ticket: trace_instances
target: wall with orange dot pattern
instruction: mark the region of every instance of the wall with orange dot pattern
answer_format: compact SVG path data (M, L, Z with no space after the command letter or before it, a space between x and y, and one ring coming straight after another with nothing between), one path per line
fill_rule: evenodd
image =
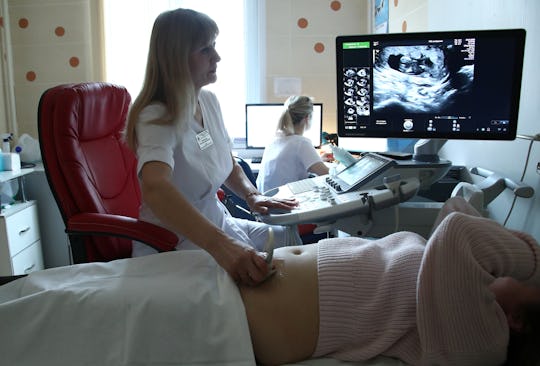
M47 89L60 83L103 80L102 55L100 45L101 33L98 4L97 0L7 0L9 8L13 58L16 107L19 135L26 132L37 138L37 107L41 94ZM293 77L301 80L302 92L312 96L319 102L324 102L325 131L336 132L335 101L335 37L340 34L363 33L369 32L369 0L273 0L266 2L267 11L266 26L267 33L266 46L266 102L283 102L284 98L273 94L273 79L279 77ZM0 133L6 130L0 123Z
M338 1L318 0L273 0L266 2L266 78L265 82L266 90L266 98L268 102L283 102L286 97L274 94L274 82L276 78L298 78L301 83L301 93L313 97L315 101L323 103L323 129L328 132L336 132L335 39L336 35L369 33L369 0L342 0Z
M37 138L37 107L41 94L47 89L58 84L102 79L102 58L98 40L100 39L99 14L97 7L99 2L94 0L8 0L13 65L15 102L19 136L25 132ZM7 122L0 132L6 132Z
M428 6L429 0L389 0L389 33L416 32L428 31Z

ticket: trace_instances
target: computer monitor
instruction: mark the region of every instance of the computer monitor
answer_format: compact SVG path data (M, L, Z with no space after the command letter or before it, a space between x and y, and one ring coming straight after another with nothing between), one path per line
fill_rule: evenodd
M246 112L246 149L264 149L275 137L277 125L284 109L284 105L277 103L266 103L262 104L246 104L245 110ZM321 143L323 103L314 103L312 115L311 128L304 132L304 136L310 139L314 147L319 147Z
M336 40L337 92L337 128L339 137L373 137L396 138L506 140L515 139L516 135L525 39L525 31L521 29L491 30L360 35L338 36Z

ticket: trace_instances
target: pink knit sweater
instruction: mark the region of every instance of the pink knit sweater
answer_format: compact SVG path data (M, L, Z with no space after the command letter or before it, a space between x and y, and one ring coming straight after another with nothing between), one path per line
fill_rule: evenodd
M351 238L325 240L320 242L318 258L320 308L320 334L314 357L326 356L342 360L366 360L378 355L395 357L413 365L498 365L505 361L509 332L505 316L488 287L496 277L510 276L520 280L531 279L540 286L540 249L534 239L526 234L508 230L491 220L461 213L452 213L445 217L428 241L413 233L400 232L378 240Z

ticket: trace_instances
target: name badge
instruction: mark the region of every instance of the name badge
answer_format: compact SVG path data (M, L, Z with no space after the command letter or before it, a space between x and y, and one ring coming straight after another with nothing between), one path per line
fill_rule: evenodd
M200 149L203 150L213 145L213 141L211 136L208 130L204 130L196 135L197 141Z

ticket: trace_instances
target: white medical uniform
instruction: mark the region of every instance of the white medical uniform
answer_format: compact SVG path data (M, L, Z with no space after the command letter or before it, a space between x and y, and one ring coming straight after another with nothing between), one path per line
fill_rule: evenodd
M261 192L265 192L273 188L292 182L308 178L309 174L308 169L314 164L323 160L314 148L311 141L308 138L301 135L278 135L264 151L256 183L258 188Z
M136 128L138 143L137 154L139 175L144 163L152 161L159 161L168 164L172 170L172 182L189 202L208 219L231 236L262 251L267 235L267 225L257 222L232 217L225 207L218 199L216 193L232 171L231 142L224 125L218 100L212 92L201 90L199 100L203 118L204 128L193 118L175 125L150 123L148 122L165 114L165 107L160 104L149 105L142 110ZM143 202L140 209L140 219L166 227L154 214L148 206ZM132 255L137 256L154 253L154 249L142 243L134 242ZM274 228L276 246L282 246L285 241L286 229L279 226ZM197 245L179 235L178 249L199 249ZM178 212L180 216L186 213Z

